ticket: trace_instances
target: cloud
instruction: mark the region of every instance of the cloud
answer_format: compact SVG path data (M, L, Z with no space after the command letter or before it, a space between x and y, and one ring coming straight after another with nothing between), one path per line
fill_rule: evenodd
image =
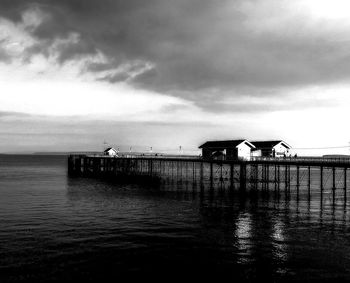
M200 142L202 138L233 138L237 137L284 138L293 144L301 136L316 141L330 141L334 137L347 141L343 123L349 119L349 104L350 42L349 37L350 21L343 11L348 11L349 3L343 0L324 1L308 0L224 0L220 1L208 0L125 0L1 0L0 5L0 104L1 131L19 133L26 129L19 124L26 121L30 127L40 130L43 137L53 129L66 129L61 125L57 126L56 122L70 123L75 120L80 125L66 131L68 141L70 131L93 131L86 140L91 143L115 128L124 130L119 134L151 143L157 139L157 131L170 140L192 139L191 143ZM199 132L194 130L201 124L208 125L210 132L201 126ZM129 130L125 130L128 123L140 123ZM118 128L116 124L110 125L108 121L126 124ZM188 127L185 133L186 137L181 136L184 125ZM42 126L45 119L50 120L50 125ZM157 127L148 123L161 123ZM119 132L110 138L117 139ZM10 127L5 131L5 121ZM74 144L73 138L66 144ZM81 145L86 145L82 136ZM343 126L339 130L334 124ZM313 127L319 134L312 133Z
M55 59L62 64L85 57L95 58L100 57L99 61L85 61L86 72L94 73L96 79L118 84L124 82L135 87L189 99L207 110L211 110L210 105L202 105L203 97L210 96L222 104L228 98L246 94L247 89L260 96L275 96L284 97L284 93L291 88L300 88L318 85L346 83L350 71L349 54L350 41L346 40L350 27L350 21L343 17L339 19L327 16L325 4L319 5L312 0L302 1L273 0L261 1L221 1L219 5L211 0L128 1L92 0L39 0L34 2L17 0L12 2L2 1L0 8L2 15L31 32L33 37L41 43L32 49L34 53L55 54ZM345 8L346 2L337 0L337 5ZM265 88L270 88L271 92L260 92Z
M0 111L8 116L8 113L22 113L30 115L41 115L61 117L68 116L111 119L137 119L150 120L159 118L167 107L180 107L185 108L192 107L187 101L174 97L136 88L126 83L151 67L147 62L135 61L99 69L99 66L108 65L108 58L100 51L96 49L92 52L88 50L82 51L81 47L85 45L80 34L73 31L69 31L61 36L44 39L35 35L38 29L51 18L50 14L34 6L23 11L18 22L0 18L0 45L4 59L0 64L0 87L2 95L0 97ZM118 76L122 78L118 84L111 84L106 82L107 76L111 81L115 80Z

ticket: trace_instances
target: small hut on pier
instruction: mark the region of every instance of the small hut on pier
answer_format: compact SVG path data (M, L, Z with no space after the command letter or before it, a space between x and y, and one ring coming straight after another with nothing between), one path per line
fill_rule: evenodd
M255 146L255 148L252 153L252 156L261 157L280 157L289 156L290 152L291 146L282 140L274 140L272 141L254 141L250 142Z
M202 155L204 159L227 160L235 160L240 159L245 160L249 160L251 156L251 152L255 147L253 144L246 140L227 140L223 141L207 141L198 148L202 149Z
M104 150L104 155L111 156L118 156L118 151L115 149L111 147L108 148Z

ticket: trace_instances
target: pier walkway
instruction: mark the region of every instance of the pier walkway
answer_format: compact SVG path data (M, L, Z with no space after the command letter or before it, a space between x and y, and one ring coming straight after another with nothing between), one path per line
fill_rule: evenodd
M261 158L248 161L238 160L204 160L198 157L164 156L139 156L115 157L96 155L70 155L68 159L68 171L70 175L86 177L111 178L122 181L141 182L173 183L196 189L226 189L237 190L241 192L270 191L277 193L296 194L297 198L304 196L309 200L317 193L322 199L324 195L330 198L333 202L341 198L345 203L348 195L348 170L350 166L350 160L341 158L280 158Z

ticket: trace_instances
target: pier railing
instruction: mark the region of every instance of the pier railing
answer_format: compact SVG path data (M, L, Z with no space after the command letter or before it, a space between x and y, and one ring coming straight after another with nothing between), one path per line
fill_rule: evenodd
M340 198L345 201L347 197L348 171L350 167L349 159L336 158L262 158L251 160L206 160L193 156L185 158L166 156L142 156L114 157L97 155L70 155L68 161L68 173L73 176L92 177L130 182L151 182L176 184L180 186L191 187L199 189L213 189L218 188L237 189L241 192L273 191L278 194L283 192L289 195L295 193L298 197L306 194L309 200L314 194L318 193L323 201L324 196L330 197L334 202Z
M322 162L341 163L349 163L350 165L350 158L340 157L331 157L333 158L327 157L312 157L307 156L303 157L251 157L250 161L251 160L256 161L272 161L277 162L282 161L299 162L297 161L304 162L314 162L312 161L318 162Z
M162 154L126 153L119 154L118 156L111 156L105 155L98 153L88 153L84 154L81 153L77 154L72 154L69 156L74 156L102 158L119 158L142 159L155 159L178 160L194 160L220 163L224 162L233 163L241 162L254 163L287 164L315 165L319 166L336 164L343 167L343 166L347 167L350 163L350 158L338 157L340 158L320 157L311 157L307 156L301 157L251 157L248 159L205 159L201 156L193 155L178 155Z

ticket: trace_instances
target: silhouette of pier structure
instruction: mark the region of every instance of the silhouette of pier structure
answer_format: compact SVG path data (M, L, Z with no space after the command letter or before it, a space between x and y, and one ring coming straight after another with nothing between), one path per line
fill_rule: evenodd
M338 199L342 199L346 204L348 193L348 170L350 166L350 161L346 160L310 159L274 159L245 161L241 160L208 160L192 158L142 157L143 156L127 157L93 156L87 155L70 155L68 159L68 171L70 175L75 176L103 178L129 182L139 182L179 184L184 187L202 190L207 189L213 190L218 189L236 190L243 193L252 192L273 192L277 194L296 195L297 198L305 197L309 200L317 194L322 201L325 195L334 202Z

